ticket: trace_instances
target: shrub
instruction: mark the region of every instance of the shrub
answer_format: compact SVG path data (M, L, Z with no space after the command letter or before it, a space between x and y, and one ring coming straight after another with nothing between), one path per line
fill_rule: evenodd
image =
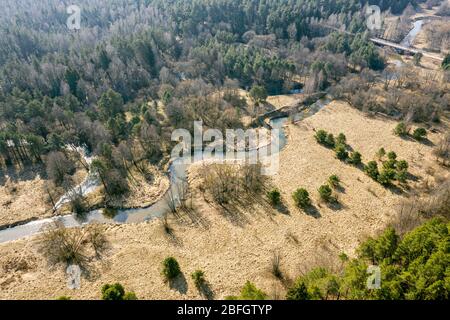
M348 158L349 155L344 145L340 144L341 145L337 145L335 149L336 155L336 156L339 160L344 161Z
M257 288L254 284L249 281L248 280L242 289L241 292L239 299L244 300L264 300L267 298L267 294L261 290Z
M84 197L80 192L74 191L69 194L70 198L70 202L71 211L77 215L79 216L88 211L88 205Z
M407 179L407 171L405 170L399 170L401 171L397 171L395 175L395 180L399 181L401 183L406 183Z
M249 93L250 96L253 101L258 104L258 103L262 103L265 102L268 96L266 89L262 86L254 85L251 89Z
M225 300L264 300L267 298L267 294L261 290L257 288L254 284L249 281L248 280L242 289L241 292L239 296L229 296L225 297Z
M388 153L387 156L389 160L396 160L397 158L397 154L394 152L392 151Z
M332 189L327 185L323 185L319 187L318 191L321 199L326 202L330 202L333 198L332 197Z
M71 300L71 297L67 296L61 296L56 299L57 300Z
M425 136L426 138L427 133L426 129L422 128L416 128L413 133L413 135L414 139L418 140L422 140Z
M377 154L376 155L379 160L382 160L383 158L386 154L386 152L384 148L380 148L377 152Z
M102 300L138 300L134 292L126 292L125 294L125 290L123 286L119 283L114 283L116 284L105 284L102 288L101 290L102 294Z
M166 280L171 280L175 278L182 273L181 272L181 271L178 263L176 259L172 257L167 257L163 262L163 274Z
M372 179L377 180L379 175L378 165L375 161L371 161L367 163L367 164L364 168L364 170L368 176L370 176Z
M281 202L281 194L279 190L277 189L273 189L267 193L267 197L268 197L270 203L274 206L279 205Z
M319 144L326 145L327 137L327 132L324 130L318 130L316 133L315 138L316 140Z
M279 252L275 252L272 258L272 273L276 278L281 279L283 278L283 274L280 267L281 262L281 258Z
M360 165L362 162L362 157L360 153L356 151L350 154L349 161L352 164L356 166Z
M329 148L334 148L336 143L334 138L333 134L329 133L327 136L326 141L326 146L331 147Z
M138 300L138 299L135 293L133 292L128 292L124 295L123 300Z
M297 280L295 284L290 288L288 290L286 296L286 300L309 300L310 298L306 284L302 281L301 280Z
M200 289L206 282L205 275L203 271L201 270L197 270L191 274L191 278L192 278L197 289Z
M398 161L396 165L396 169L400 171L404 171L408 169L409 165L407 161L405 160L402 160Z
M346 136L342 133L341 133L337 136L336 143L339 144L345 145L346 143Z
M441 65L444 70L450 70L450 54L447 54L443 61Z
M316 133L315 138L318 143L325 146L330 148L334 148L336 144L335 139L333 134L329 133L324 130L318 130Z
M123 300L125 293L124 287L119 283L114 283L116 284L105 284L102 288L101 290L102 294L102 300Z
M415 66L419 66L420 64L421 59L423 58L423 54L419 52L415 54L413 58L413 61Z
M338 176L337 175L333 175L329 177L328 182L331 187L334 188L338 187L340 183L340 180Z
M286 297L289 300L325 300L337 298L341 295L344 288L341 288L342 280L324 267L317 267L302 276L298 277L292 286L288 290Z
M395 169L397 165L397 161L393 159L390 159L384 162L383 163L383 168L387 169L391 169L393 170Z
M105 189L108 195L114 197L126 194L128 191L129 193L129 187L127 179L124 178L118 170L113 169L108 172L104 178L104 180L107 186L107 189Z
M104 234L104 230L102 226L95 224L88 225L81 228L66 228L61 222L54 222L46 227L46 228L42 235L41 248L43 252L52 263L56 263L77 264L81 266L86 265L93 257L89 256L93 252L95 252L96 256L100 256L102 250L106 249L107 240Z
M404 136L408 134L408 130L407 126L404 122L400 122L396 127L394 130L394 133L399 136Z
M297 206L301 208L305 208L311 205L311 201L309 195L309 194L306 189L300 188L294 192L292 196L294 201Z
M449 296L446 274L449 259L448 244L450 240L449 223L435 218L427 222L402 236L396 233L394 229L389 228L382 234L374 238L370 238L360 245L356 252L358 258L348 259L344 262L344 270L336 274L330 274L330 272L319 272L315 269L299 278L289 290L286 299L295 300L321 298L339 298L349 300L355 299L362 300L366 299L371 300L377 299L382 300L448 300ZM377 265L384 271L380 290L367 290L367 265Z
M384 186L389 186L394 179L396 175L396 173L394 170L387 168L388 169L384 169L379 175L377 179L378 182Z

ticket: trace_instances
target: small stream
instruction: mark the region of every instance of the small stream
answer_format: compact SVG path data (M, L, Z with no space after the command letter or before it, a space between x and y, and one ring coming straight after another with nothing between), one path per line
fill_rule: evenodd
M12 241L37 234L43 230L41 229L50 223L58 221L68 227L76 227L94 222L123 224L126 223L138 223L161 217L166 213L170 211L166 198L168 194L154 204L146 208L115 210L104 209L94 210L88 213L82 218L77 218L73 215L58 216L53 218L37 220L26 224L17 226L0 231L0 243ZM169 169L170 183L170 192L173 198L177 199L179 196L179 187L182 182L186 181L188 165L184 164L181 159L176 159L172 163ZM287 138L283 128L289 117L278 117L270 120L270 124L273 129L279 129L279 138L274 140L278 142L278 146L271 144L260 148L262 154L269 155L274 146L276 150L280 151L287 145ZM294 115L293 120L297 122L313 115L331 102L329 98L324 98L313 104L305 110ZM81 184L87 188L96 188L97 183L94 179L88 178ZM62 204L67 196L64 196L57 202ZM85 189L86 192L92 189Z
M400 43L403 46L409 48L411 47L415 39L419 33L422 29L424 22L424 20L418 20L414 22L414 27Z
M95 191L100 185L97 176L91 173L88 173L88 176L78 185L74 187L76 191L84 196L86 196L91 193ZM72 151L79 153L88 167L94 159L93 155L89 155L86 148L77 147L73 145L67 145L66 148ZM60 198L56 203L54 207L55 210L59 209L65 204L69 202L71 198L69 192Z
M411 47L415 39L422 29L424 25L425 20L418 20L414 22L414 26L413 27L406 36L400 43L403 46L409 48ZM397 70L405 66L405 63L401 60L394 60L393 63L395 66ZM396 71L391 74L392 78L392 80L396 80L399 76L398 71Z

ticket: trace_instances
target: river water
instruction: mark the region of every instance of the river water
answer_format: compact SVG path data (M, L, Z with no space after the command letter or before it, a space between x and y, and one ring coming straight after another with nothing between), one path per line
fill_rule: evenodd
M415 39L422 29L422 28L424 24L424 20L419 20L414 22L414 26L406 36L400 43L403 46L409 48L411 47ZM394 80L398 79L399 75L399 70L405 66L405 63L401 60L394 60L393 63L395 65L396 69L395 71L391 73L391 79Z
M407 35L400 44L405 47L410 48L412 45L415 39L419 33L422 29L424 22L423 20L419 20L414 22L414 26L413 28Z
M94 222L122 224L125 223L138 223L163 216L166 213L170 211L167 199L168 194L173 198L177 199L180 195L180 185L187 179L187 171L188 165L182 163L181 159L175 159L172 163L169 169L169 175L171 183L168 193L161 199L151 206L146 208L117 210L112 212L106 209L93 210L81 218L70 215L60 216L47 219L42 219L0 231L0 243L12 241L37 234L47 225L56 221L61 223L68 227L77 227ZM270 155L272 150L276 150L280 151L285 147L287 140L285 132L283 128L289 117L278 117L270 120L270 124L273 129L279 129L279 137L273 141L269 145L261 147L260 150L263 149L260 153ZM293 121L300 121L311 116L330 103L330 99L321 99L303 111L293 116ZM97 184L95 180L90 177L83 183L84 191L92 191ZM58 203L63 203L67 197L63 196Z

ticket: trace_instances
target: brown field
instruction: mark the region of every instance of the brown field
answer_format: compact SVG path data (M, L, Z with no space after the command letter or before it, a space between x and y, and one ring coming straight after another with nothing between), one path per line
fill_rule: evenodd
M304 94L289 94L285 95L280 95L272 96L268 97L267 102L271 104L276 108L280 108L286 106L292 105L299 100L301 100L304 96Z
M350 146L362 153L364 162L371 160L380 147L397 152L399 158L409 160L411 173L417 181L410 181L409 186L414 188L427 180L434 181L426 172L435 172L435 176L447 176L448 172L437 166L431 154L432 146L396 137L391 132L397 123L383 118L370 118L341 102L335 102L297 126L289 125L289 143L281 154L279 173L273 179L273 184L280 188L287 211L283 213L271 208L261 198L254 203L223 210L205 202L197 191L194 199L195 211L170 220L172 235L165 234L160 220L134 225L108 225L106 234L111 244L103 259L92 262L89 276L82 279L82 289L73 291L67 289L63 265L50 266L40 252L38 238L28 239L0 245L0 299L51 299L63 295L81 299L100 299L100 287L107 282L119 282L142 299L205 299L196 289L190 275L196 269L204 270L214 299L219 299L232 294L237 294L245 281L250 280L269 294L272 298L283 297L285 290L281 282L270 274L271 260L275 251L281 255L281 269L287 279L292 279L313 265L334 263L336 255L342 252L352 255L360 240L383 229L396 211L396 205L408 196L409 192L383 188L368 177L359 169L336 160L333 152L317 144L313 138L314 130L323 128L335 134L344 133ZM317 189L332 174L338 174L342 181L342 189L337 193L342 207L330 208L318 201ZM171 288L162 280L161 263L166 256L174 256L179 262L184 276L176 281ZM294 207L290 194L298 187L304 187L310 191L315 210L309 210L308 214ZM191 168L190 182L196 181L195 174L201 167ZM436 141L438 134L430 134L430 144Z

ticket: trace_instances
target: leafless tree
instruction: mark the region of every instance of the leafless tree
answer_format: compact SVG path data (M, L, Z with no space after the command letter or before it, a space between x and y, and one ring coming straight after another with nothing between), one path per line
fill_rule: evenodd
M91 259L91 248L97 257L107 248L107 240L105 236L103 227L99 225L90 225L82 227L72 228L67 228L60 222L54 222L46 226L42 235L40 241L42 251L51 263L64 263L68 264L75 263L81 266L85 266Z
M61 185L64 180L64 177L68 174L73 174L75 169L75 165L73 161L65 156L62 152L57 151L55 152L51 152L46 159L46 163L47 173L51 180L53 180L57 185Z
M442 162L443 165L449 165L450 163L450 133L448 133L443 137L442 137L433 151L436 156L437 160Z

